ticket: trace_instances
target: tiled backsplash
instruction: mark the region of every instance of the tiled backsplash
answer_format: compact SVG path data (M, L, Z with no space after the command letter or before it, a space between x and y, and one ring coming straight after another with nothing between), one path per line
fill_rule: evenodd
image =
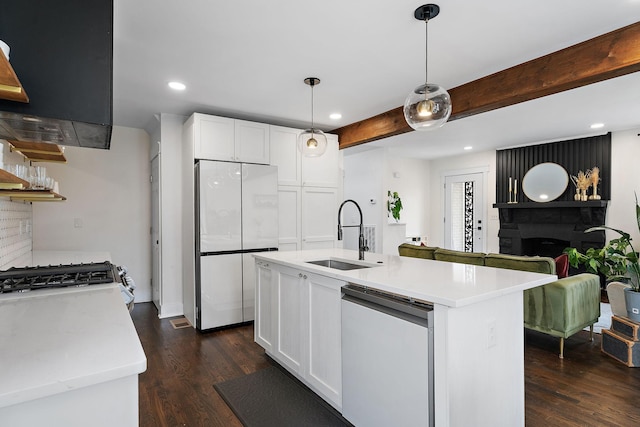
M15 262L30 257L32 250L32 203L12 202L7 199L0 199L0 269L5 269L14 265Z
M5 269L15 265L18 266L23 266L30 262L32 251L32 231L33 225L32 208L32 204L27 202L12 202L8 198L0 197L0 269ZM0 165L4 166L8 163L20 163L25 161L19 153L12 153L8 148L8 144L0 139Z

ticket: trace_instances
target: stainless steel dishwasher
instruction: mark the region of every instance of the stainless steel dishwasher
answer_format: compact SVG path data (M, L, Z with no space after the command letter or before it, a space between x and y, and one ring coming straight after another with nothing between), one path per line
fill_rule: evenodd
M353 284L342 287L342 378L343 390L342 415L357 427L388 426L434 426L433 365L433 305Z

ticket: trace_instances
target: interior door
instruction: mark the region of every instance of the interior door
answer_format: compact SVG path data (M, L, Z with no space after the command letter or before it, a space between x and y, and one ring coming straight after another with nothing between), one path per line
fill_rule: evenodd
M485 222L484 213L484 176L482 172L466 174L445 176L445 218L444 247L448 249L470 252L485 252L484 235Z
M160 268L161 262L160 258L161 254L160 249L160 193L159 185L160 179L159 174L160 153L151 160L151 237L152 259L152 300L158 310L160 310L161 290L161 275Z

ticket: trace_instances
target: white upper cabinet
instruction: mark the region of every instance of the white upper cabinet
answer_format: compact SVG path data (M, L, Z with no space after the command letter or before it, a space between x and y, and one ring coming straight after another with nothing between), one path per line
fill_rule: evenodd
M295 186L300 186L302 182L302 171L301 154L297 147L297 138L301 131L298 129L276 126L270 126L271 158L272 164L278 166L278 185Z
M290 128L271 126L271 160L273 164L278 166L279 185L296 186L329 187L335 188L339 187L340 169L340 162L337 136L327 134L328 146L326 152L320 157L303 157L297 147L297 138L301 130Z
M269 146L269 125L260 123L239 120L197 113L194 113L184 126L192 130L186 134L191 136L194 149L194 158L202 159L265 164L269 164L270 159Z
M261 123L238 120L235 120L235 151L236 161L261 164L270 164L270 144L269 125Z
M331 187L335 188L339 186L340 169L339 154L338 137L335 135L327 134L327 150L322 156L316 157L302 157L302 186L325 187Z

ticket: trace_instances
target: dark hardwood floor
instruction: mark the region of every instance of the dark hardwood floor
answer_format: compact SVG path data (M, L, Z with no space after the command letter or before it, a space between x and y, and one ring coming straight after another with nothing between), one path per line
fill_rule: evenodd
M150 303L135 304L132 316L148 360L148 370L140 376L140 427L208 426L241 426L234 415L214 389L213 384L251 373L271 365L261 348L253 342L253 326L249 325L203 334L196 332L193 328L173 329L168 319L159 320L154 306ZM558 359L558 339L528 330L525 333L525 403L526 423L528 427L549 426L640 426L640 369L628 368L600 351L600 335L596 334L594 343L588 340L589 332L581 332L566 340L564 360Z

